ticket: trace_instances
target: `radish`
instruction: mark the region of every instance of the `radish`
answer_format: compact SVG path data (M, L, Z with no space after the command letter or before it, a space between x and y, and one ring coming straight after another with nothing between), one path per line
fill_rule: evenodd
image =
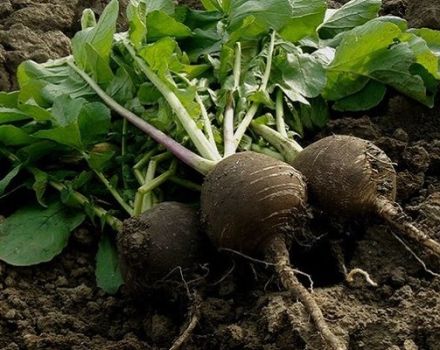
M291 164L306 176L311 196L317 204L329 213L345 216L353 216L371 213L377 214L408 237L418 242L436 254L440 256L440 244L412 224L410 219L396 202L396 173L389 157L380 149L371 142L352 136L336 135L324 138L310 145L298 154Z
M146 291L157 281L165 277L177 268L184 270L190 270L202 261L202 254L205 249L203 245L203 237L199 229L199 222L197 210L186 204L175 202L162 202L153 208L144 212L141 216L128 219L123 222L122 230L118 232L117 241L122 273L128 290L134 294L139 295Z
M415 226L396 202L396 172L389 157L379 148L369 141L352 136L336 135L326 137L302 149L296 142L267 126L253 122L252 126L254 131L261 135L284 155L286 161L300 171L306 177L311 199L324 210L333 215L345 217L351 217L373 213L378 215L409 238L414 240L440 257L440 244Z
M289 262L289 253L286 243L286 238L294 234L294 229L301 229L301 221L305 214L306 196L306 185L300 173L291 166L283 162L262 154L251 152L235 153L236 148L259 105L255 102L235 131L231 127L231 119L234 114L232 105L228 106L229 117L224 119L230 137L224 139L225 156L220 156L217 148L196 125L183 105L175 94L137 54L129 42L120 39L138 67L163 95L195 146L199 154L194 153L116 102L85 72L75 65L72 61L68 61L69 66L79 74L108 106L160 144L165 147L179 159L207 177L202 185L201 202L201 211L203 223L211 240L218 249L226 248L253 255L261 254L274 265L284 287L297 296L307 309L328 346L335 350L345 349L344 345L330 330L319 307L313 297L298 280ZM271 59L269 54L262 86L265 87L269 78ZM234 73L239 68L239 60L235 61ZM275 39L272 34L271 49ZM241 74L233 74L236 80ZM205 130L211 127L205 124ZM236 54L240 53L237 47Z

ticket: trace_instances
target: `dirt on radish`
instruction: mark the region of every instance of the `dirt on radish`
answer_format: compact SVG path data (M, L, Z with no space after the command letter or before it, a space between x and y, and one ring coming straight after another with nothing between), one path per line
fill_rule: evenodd
M29 268L16 268L0 263L0 348L9 350L22 349L165 349L178 334L185 321L188 304L179 298L146 300L142 303L132 300L124 290L110 297L95 287L94 262L98 239L91 227L85 226L76 231L64 253L49 263ZM314 296L328 321L342 338L349 339L349 349L361 350L436 350L440 349L440 278L431 276L411 254L390 233L390 229L381 219L373 218L340 224L317 212L310 228L317 237L323 235L341 240L339 261L344 263L347 269L360 268L366 271L379 287L369 286L361 276L357 276L352 284L347 284L338 268L338 260L331 255L332 247L324 239L312 248L302 247L301 253L291 255L293 266L310 275L314 282ZM278 285L272 270L257 263L250 265L245 259L237 261L235 266L229 261L212 267L216 279L206 285L201 310L201 320L185 349L304 349L306 342L313 345L315 350L322 349L322 341L301 303L296 303ZM440 209L440 103L430 110L400 96L393 96L368 115L340 115L321 133L306 143L331 134L349 134L370 140L385 151L397 165L397 200L415 221L432 229L437 228L436 238L440 239L439 225ZM50 57L64 56L68 51L67 38L76 30L81 9L90 6L99 11L106 1L7 0L0 2L0 89L12 89L16 86L12 78L17 64L28 57L42 62ZM440 13L439 1L384 0L384 11L406 16L413 26L439 26L432 14ZM416 247L411 246L433 271L440 271L440 263ZM305 286L309 286L308 278L300 277ZM5 214L7 208L0 208L0 214Z

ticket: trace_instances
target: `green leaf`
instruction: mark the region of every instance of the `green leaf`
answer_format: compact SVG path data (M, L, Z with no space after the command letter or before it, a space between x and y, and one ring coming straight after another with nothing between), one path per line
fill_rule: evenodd
M43 157L56 151L60 148L58 144L45 140L37 141L27 146L20 148L16 153L17 156L25 162L32 163Z
M55 100L52 110L53 120L55 125L63 127L71 125L77 122L78 117L80 112L84 105L87 101L83 98L75 100L66 95L62 95Z
M323 94L326 99L337 100L353 94L363 89L370 79L374 80L393 87L400 92L416 100L429 106L433 106L433 96L428 95L421 75L413 74L411 70L416 61L416 57L408 43L398 43L401 32L400 28L392 23L373 20L346 33L335 54L335 58L328 68L327 73L327 85Z
M88 103L84 98L73 99L66 95L62 95L56 99L52 110L54 126L52 129L41 130L32 135L35 137L49 139L58 143L78 149L85 149L88 144L97 142L99 136L106 134L110 126L110 111L105 105L99 102L94 102Z
M316 30L324 19L325 13L327 6L325 0L294 0L289 2L291 2L293 7L292 10L292 17L280 31L280 35L286 40L293 42L295 42L307 36L316 36Z
M428 46L426 41L414 34L410 33L403 33L400 40L408 43L416 58L416 62L425 68L427 72L437 79L440 79L439 62L439 57L434 54Z
M113 38L116 28L116 23L118 16L119 6L117 0L112 0L105 8L96 26L87 28L77 33L72 40L72 50L75 61L78 66L87 72L92 74L99 82L107 79L106 75L103 77L99 75L98 68L105 71L109 71L109 59L112 46Z
M113 157L114 157L115 153L114 151L108 150L110 151L102 152L90 152L89 154L88 163L91 168L96 171L101 172L105 170L105 169L109 164Z
M17 91L13 91L15 92L0 92L0 107L4 107L13 108L17 107L18 102L18 98L19 92Z
M81 143L85 146L92 144L97 143L102 136L106 136L110 128L110 124L111 118L110 110L102 103L98 102L94 102L90 103L86 103L82 108L78 117L78 123L81 139Z
M47 173L37 169L32 169L32 173L34 177L34 182L32 186L32 188L35 192L36 198L39 204L44 207L47 207L46 203L45 203L43 198L46 191L47 186L48 182L48 175Z
M317 27L322 21L324 17L326 6L325 0L269 0L265 1L255 0L232 0L229 17L230 23L228 30L231 32L241 27L245 18L251 16L255 19L253 27L267 30L271 28L277 30L284 39L292 41L296 41L307 35L313 34ZM255 30L248 27L248 31Z
M427 28L420 28L416 29L410 29L409 32L419 36L420 37L425 40L425 41L430 49L435 55L440 56L440 31Z
M83 222L85 215L70 208L66 208L60 202L55 202L50 204L47 208L42 208L38 206L25 206L17 211L0 224L0 260L12 265L19 266L28 266L46 262L51 260L62 251L67 244L71 232Z
M386 91L386 86L383 84L371 79L363 89L356 93L336 101L332 107L334 110L341 111L365 111L370 109L378 105L383 99L385 95Z
M59 127L51 129L45 130L41 130L31 135L38 138L51 140L57 143L78 149L82 149L83 145L81 141L81 137L79 129L77 124L73 124L63 127Z
M179 39L185 38L191 36L192 33L190 28L189 28L172 17L165 13L160 11L153 11L147 15L147 36L149 41L155 41L161 38L166 37L173 37Z
M312 98L318 96L323 90L326 84L326 73L324 67L316 58L311 55L299 52L293 53L289 53L283 52L275 57L273 62L274 68L274 72L271 77L270 83L279 86L290 100L294 102L298 101L302 103L308 104L306 98Z
M160 73L160 75L164 74L168 69L169 64L172 57L177 49L177 44L172 38L166 37L154 43L148 45L144 47L139 51L139 55L145 60L152 69Z
M103 235L100 241L96 258L96 268L95 273L97 285L106 292L110 294L115 294L123 283L122 277L119 264L118 255L115 247L107 236L108 235Z
M127 18L129 25L129 39L133 44L135 48L139 48L144 42L146 38L147 31L146 24L146 15L147 11L145 2L141 2L134 0L130 0L130 1L127 7Z
M316 36L316 30L324 19L326 8L327 10L327 4L325 0L294 0L290 1L292 8L291 17L280 31L280 35L286 40L294 42L299 40L307 36Z
M222 8L218 0L201 0L202 3L204 7L207 11L222 11Z
M13 179L17 176L21 169L22 165L20 164L21 165L16 166L0 180L0 195L2 195L5 191L7 187Z
M173 0L139 0L142 2L146 4L147 12L149 13L155 11L161 11L169 15L173 15L175 11L175 5Z
M323 128L327 123L329 118L329 114L327 104L323 98L319 97L310 100L308 105L302 104L300 106L300 116L301 122L306 128L311 129L315 128L315 127L319 128Z
M106 89L106 93L118 102L122 104L129 100L133 98L135 91L134 84L129 74L125 68L121 67L117 70L116 74Z
M0 124L3 124L18 121L29 119L30 119L29 115L19 110L20 109L12 108L0 107Z
M382 1L380 0L351 0L340 8L332 12L330 16L328 16L318 30L319 36L323 39L329 39L342 32L346 31L363 24L376 17L381 7Z
M12 125L0 125L0 143L1 143L7 146L16 146L29 144L35 141L35 139L28 135L24 130L19 128Z
M145 82L140 86L138 91L137 96L140 102L147 105L152 104L156 104L158 100L162 97L162 95L156 87L150 82Z
M57 97L65 94L75 98L86 96L94 95L93 91L84 80L67 65L58 63L50 66L46 65L38 64L32 61L26 61L19 65L17 74L20 85L19 101L22 103L37 105L45 108L49 108Z
M192 30L192 36L189 38L180 40L179 44L183 50L187 53L192 61L197 61L200 56L220 51L220 49L222 38L222 33L218 29L218 24L223 18L223 14L217 11L209 12L193 10L193 9L184 8L184 12L182 15L184 24Z
M31 117L36 121L44 121L51 120L52 118L52 114L47 110L39 106L31 100L28 100L27 103L21 103L19 106L20 111L21 111Z
M85 10L84 8L81 18L81 29L85 29L87 28L96 26L97 24L95 15L92 9L88 8L86 8Z

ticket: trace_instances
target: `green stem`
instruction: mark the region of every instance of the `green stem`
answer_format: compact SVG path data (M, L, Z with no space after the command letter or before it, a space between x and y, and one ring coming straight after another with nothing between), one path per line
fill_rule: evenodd
M123 119L122 128L121 147L121 154L122 162L121 166L122 170L122 175L123 185L126 190L128 187L127 180L125 174L125 159L126 151L127 133L127 129L128 123L126 119Z
M201 185L186 179L183 179L175 175L169 177L169 181L174 183L180 186L194 191L199 192L201 191Z
M146 153L133 167L133 169L139 169L145 165L147 163L148 163L152 156L155 154L156 150L155 149Z
M276 124L278 132L284 137L288 137L285 124L284 117L283 96L281 89L278 89L276 97Z
M139 216L142 212L143 200L143 194L138 191L137 193L136 191L134 203L133 216L135 217Z
M251 123L252 128L255 132L261 136L273 146L284 156L286 162L290 164L303 149L297 142L281 135L280 133L265 125L257 123L255 121Z
M258 110L260 103L254 102L239 125L234 135L234 146L236 150L239 145L241 140ZM271 35L271 40L269 45L269 49L268 53L266 66L265 70L259 90L262 91L266 90L269 81L272 65L272 61L275 43L275 37L276 33L274 30Z
M148 183L145 184L138 189L138 192L145 194L151 191L155 188L159 186L169 179L169 178L175 174L176 170L176 164L177 163L173 162L169 169Z
M152 159L149 164L145 178L145 182L143 183L148 183L152 181L154 179L157 167L158 162L153 160ZM152 191L143 194L143 198L142 211L143 212L152 208L153 206L153 202Z
M123 41L124 45L145 76L150 80L161 93L167 101L199 152L202 156L213 161L220 160L221 156L208 140L201 130L197 126L195 122L174 92L165 84L161 80L148 66L143 59L137 56L135 49L126 41Z
M137 169L134 169L133 172L135 176L137 181L138 181L139 185L143 185L144 183L144 175L143 175L141 170Z
M251 146L251 150L255 152L264 154L276 159L283 161L285 161L285 158L278 152L272 150L266 147L263 147L256 144L252 144Z
M113 110L125 118L136 127L147 134L158 143L162 145L175 155L179 159L200 173L205 175L213 169L217 162L201 157L180 144L133 113L122 106L107 94L105 92L89 75L79 68L70 60L66 62L81 78L89 84L89 85L103 101L106 104Z
M212 127L211 121L210 121L208 113L204 104L201 98L197 92L196 93L196 101L199 105L201 112L204 124L204 129L206 134L209 141L212 145L217 151L218 153L218 149L215 140Z
M120 232L122 229L123 224L120 220L115 217L111 215L104 209L96 205L92 205L90 201L83 195L76 191L70 191L72 198L80 205L84 207L88 207L92 209L94 215L103 220L114 230ZM60 192L68 189L64 185L58 182L53 181L49 181L49 185Z
M151 159L159 163L163 161L171 158L172 156L173 155L169 152L165 152L161 153L152 157Z
M103 173L96 170L94 170L95 173L98 177L115 199L127 213L131 216L133 215L133 209L127 204L119 193L106 178Z

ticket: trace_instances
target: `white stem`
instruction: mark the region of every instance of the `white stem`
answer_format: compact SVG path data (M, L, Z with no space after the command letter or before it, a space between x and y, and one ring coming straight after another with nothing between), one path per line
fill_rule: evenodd
M260 88L261 91L266 90L267 86L270 76L272 65L272 60L275 42L275 37L276 33L274 30L271 35L271 39L269 47L269 51L268 53L266 67L264 75L262 79L262 84Z
M234 85L233 90L236 91L238 90L240 82L241 68L241 52L242 54L241 47L241 43L237 41L236 45L235 56L233 72L234 80Z
M235 146L234 137L234 96L239 87L240 82L241 66L241 45L238 41L236 44L235 57L233 71L234 85L232 90L229 95L229 101L228 101L224 116L224 157L230 156L235 153L238 146L239 145Z
M235 153L236 148L234 144L234 132L233 128L234 124L234 113L233 102L234 101L230 100L227 105L224 117L223 127L224 131L224 157L227 157ZM231 98L232 100L232 95Z
M248 111L238 127L234 135L234 146L236 150L240 143L242 138L258 110L260 103L254 102ZM267 90L266 89L269 81L272 64L272 58L274 49L276 32L274 30L271 35L271 40L269 45L269 49L267 59L265 72L263 76L261 85L259 89L261 91Z
M259 103L254 102L249 109L237 128L234 135L234 148L237 149L245 133L259 108Z
M278 132L267 126L254 121L251 125L254 131L261 136L279 151L284 157L287 163L291 164L296 157L298 153L302 151L303 149L297 142L293 140L283 136Z

